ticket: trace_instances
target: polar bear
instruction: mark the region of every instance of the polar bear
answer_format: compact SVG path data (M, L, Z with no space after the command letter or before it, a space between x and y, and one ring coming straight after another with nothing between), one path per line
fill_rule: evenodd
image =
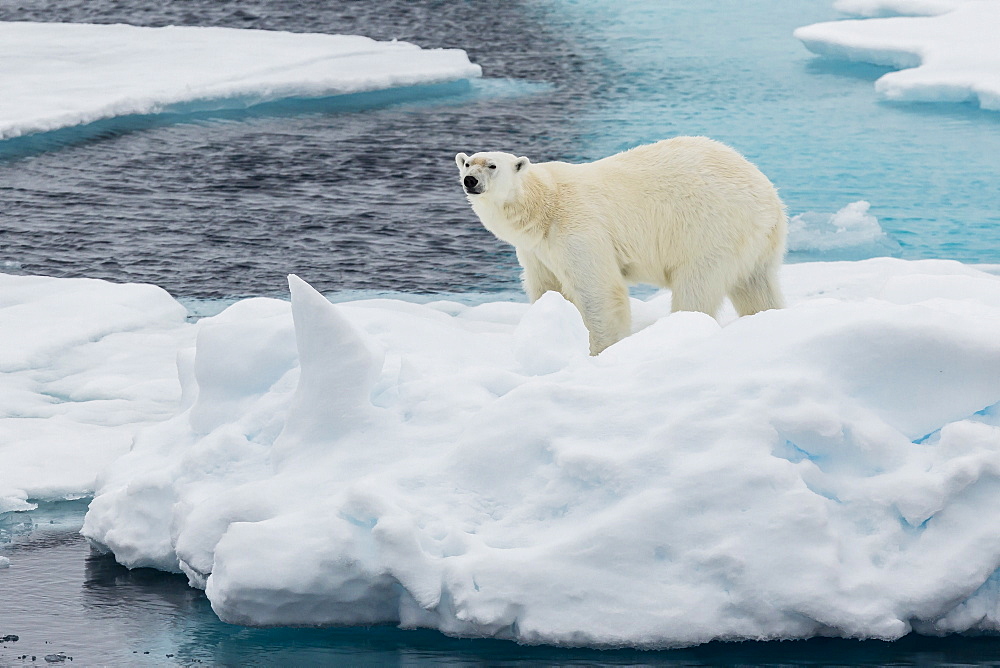
M485 228L500 239L513 245L523 270L523 286L532 303L550 290L559 292L579 309L590 334L591 354L595 355L631 333L631 318L627 284L641 282L672 289L672 311L699 311L715 316L727 294L741 316L783 306L777 275L784 257L787 225L785 209L772 183L755 166L730 147L705 137L675 137L584 164L557 162L531 163L528 158L501 152L458 153L455 157L466 196Z

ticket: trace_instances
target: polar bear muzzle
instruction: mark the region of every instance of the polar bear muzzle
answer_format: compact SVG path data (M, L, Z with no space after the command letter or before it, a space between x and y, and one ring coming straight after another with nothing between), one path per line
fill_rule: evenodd
M484 189L482 183L475 177L471 175L466 175L463 180L463 185L466 193L471 194L482 194Z

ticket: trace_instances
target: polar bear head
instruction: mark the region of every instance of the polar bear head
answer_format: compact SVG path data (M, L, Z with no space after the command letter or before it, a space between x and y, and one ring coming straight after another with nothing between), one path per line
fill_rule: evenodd
M504 201L510 198L520 177L530 163L528 158L501 152L479 152L469 156L462 152L454 156L460 172L460 180L465 191L470 200L484 195L498 201Z

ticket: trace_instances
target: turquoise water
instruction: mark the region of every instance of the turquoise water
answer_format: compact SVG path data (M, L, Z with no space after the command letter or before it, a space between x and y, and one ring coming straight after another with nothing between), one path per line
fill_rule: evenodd
M826 2L742 2L736 0L696 3L674 1L611 3L594 0L571 2L573 23L582 24L623 77L614 83L620 92L576 117L585 148L577 157L591 159L641 143L676 134L704 134L737 146L774 181L792 214L810 212L833 213L852 201L867 200L885 232L902 246L899 255L906 258L938 257L991 264L1000 258L1000 114L969 105L904 104L879 101L872 82L888 69L869 65L830 61L813 56L791 34L796 27L837 17Z

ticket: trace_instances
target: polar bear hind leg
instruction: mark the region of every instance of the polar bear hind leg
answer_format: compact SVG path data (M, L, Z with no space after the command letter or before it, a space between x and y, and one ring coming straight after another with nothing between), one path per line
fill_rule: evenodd
M735 284L728 295L740 316L751 315L765 310L783 308L783 300L779 286L778 277L781 259L763 263L757 267L746 277Z

